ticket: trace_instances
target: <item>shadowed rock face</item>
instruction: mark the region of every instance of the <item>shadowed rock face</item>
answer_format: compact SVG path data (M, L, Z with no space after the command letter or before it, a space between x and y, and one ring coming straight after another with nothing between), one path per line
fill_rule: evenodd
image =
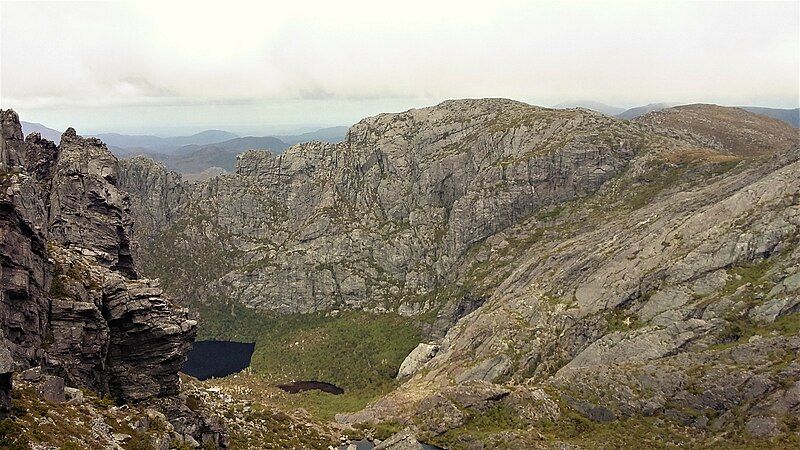
M4 234L3 263L4 328L19 368L42 365L74 385L87 386L102 392L112 391L121 401L135 401L177 393L177 372L193 339L196 323L188 319L186 311L174 308L153 280L139 280L129 249L131 222L127 196L116 187L117 161L99 140L80 138L71 128L65 132L58 147L36 135L22 142L18 119L12 111L3 111L5 160L14 162L17 168L4 174L6 184L2 205Z
M77 136L72 128L65 132L58 147L34 133L23 142L17 115L11 110L2 112L2 191L0 195L0 283L2 290L0 309L4 348L8 349L14 371L40 365L46 373L60 377L69 386L90 388L102 394L110 393L121 402L141 402L177 395L179 390L178 373L196 333L196 321L189 319L187 310L175 306L163 293L156 280L140 279L130 252L131 219L127 194L116 188L118 161L99 140ZM203 419L195 413L191 422L197 431L203 427Z
M56 175L50 184L48 229L52 239L67 247L78 247L91 251L97 262L130 278L137 278L130 250L130 237L132 225L127 195L117 188L117 160L99 139L78 137L74 129L70 128L63 134L59 148L58 162L55 168Z

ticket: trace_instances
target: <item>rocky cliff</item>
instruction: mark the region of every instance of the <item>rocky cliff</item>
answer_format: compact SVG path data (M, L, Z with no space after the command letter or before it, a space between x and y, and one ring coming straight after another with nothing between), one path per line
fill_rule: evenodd
M156 280L140 279L131 254L131 219L128 196L117 187L118 162L98 139L78 137L73 129L67 129L58 146L34 133L23 140L19 119L12 110L2 111L2 145L0 149L0 173L3 185L0 194L0 227L2 300L0 304L3 350L7 350L11 363L3 365L3 372L20 372L32 368L45 377L72 388L87 388L101 395L109 395L123 403L157 405L180 394L178 373L196 333L196 321L189 318L188 310L175 306L163 293ZM178 404L163 409L174 415L187 410L193 418L189 426L175 426L177 438L207 441L216 446L225 444L225 435L205 418ZM57 400L64 397L63 392L49 397Z
M344 143L299 143L278 157L263 151L241 154L237 173L190 185L143 159L126 161L120 183L132 195L133 209L153 215L152 224L139 235L145 272L161 275L167 288L211 303L229 298L254 308L281 314L345 308L395 312L419 318L438 351L416 351L402 373L411 377L399 390L360 413L341 417L342 422L398 424L413 427L425 438L457 448L546 446L553 441L591 446L606 435L625 446L669 428L664 440L683 445L719 440L781 444L796 442L800 412L798 350L798 245L800 170L797 131L747 112L708 105L674 108L630 123L580 109L550 110L503 99L447 101L437 106L365 119L351 128Z
M143 211L140 223L154 221L139 233L144 265L150 273L157 274L168 287L206 301L229 297L253 308L280 313L306 312L345 307L376 311L391 310L407 315L431 314L440 318L433 330L438 333L485 300L482 293L461 290L454 274L473 246L546 206L589 195L622 171L637 154L668 141L637 124L624 122L584 110L548 110L505 99L450 101L434 107L365 119L352 127L345 142L338 144L315 143L299 144L278 156L254 150L240 155L237 172L200 183L175 183L175 178L140 157L123 163L121 186L133 195L134 211Z
M800 149L776 138L767 157L743 160L741 152L727 145L698 146L681 144L637 155L627 170L593 194L520 222L478 245L476 261L466 263L490 291L488 301L449 330L438 352L398 391L358 414L340 417L347 422L398 422L418 428L428 438L458 448L480 445L543 446L550 440L593 446L610 442L625 446L643 442L691 445L722 440L747 445L790 446L797 442L800 395L800 284ZM486 416L520 417L504 423L505 432L486 437L470 424L486 420ZM730 130L735 125L715 117L716 108L709 108L705 127L714 132ZM656 127L652 131L678 139L684 131ZM674 434L658 434L657 429L673 428Z

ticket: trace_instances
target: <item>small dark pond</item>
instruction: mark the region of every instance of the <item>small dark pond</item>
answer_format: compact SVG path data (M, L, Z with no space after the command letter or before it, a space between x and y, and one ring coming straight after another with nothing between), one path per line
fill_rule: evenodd
M254 343L245 343L222 341L198 341L193 344L192 350L188 354L187 360L182 367L181 371L200 380L223 377L239 372L249 366L255 345Z
M366 440L361 440L359 441L352 441L351 443L356 445L357 450L371 450L376 446L373 442ZM428 444L421 443L424 450L444 450L443 448ZM348 445L342 445L337 449L342 450L346 450L348 447Z
M276 386L284 391L292 394L310 390L317 390L336 395L344 393L343 389L335 385L329 383L311 380L313 381L297 381L290 383Z

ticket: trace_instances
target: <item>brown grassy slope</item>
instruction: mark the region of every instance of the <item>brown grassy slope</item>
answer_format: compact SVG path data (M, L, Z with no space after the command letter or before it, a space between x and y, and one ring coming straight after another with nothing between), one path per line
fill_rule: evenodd
M649 113L636 119L639 123L691 132L718 143L733 155L745 157L756 157L786 150L800 143L800 130L779 120L749 112L739 108L728 107L706 104L694 104L670 108Z

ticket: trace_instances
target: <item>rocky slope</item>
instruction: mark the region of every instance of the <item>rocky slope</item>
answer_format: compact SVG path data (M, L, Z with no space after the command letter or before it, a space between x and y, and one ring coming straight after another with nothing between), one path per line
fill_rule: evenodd
M530 218L485 241L478 249L477 282L490 286L490 299L448 331L437 354L401 389L361 413L340 418L348 422L395 422L417 427L424 436L459 449L477 445L544 446L553 441L593 445L585 434L595 433L626 447L650 438L651 445L662 445L666 439L698 446L720 440L747 445L796 446L800 413L799 316L800 154L797 143L788 151L779 138L769 158L713 163L732 151L665 151L641 155L627 172L598 190L595 195ZM488 420L488 415L523 419L501 422L504 433L488 434L471 424ZM581 423L580 416L591 421L582 432L563 432ZM677 427L675 436L655 438L666 427ZM732 124L719 121L712 128L729 130Z
M93 138L82 138L69 128L62 136L58 146L34 133L23 140L19 119L12 110L2 111L2 139L0 149L0 170L3 185L0 199L1 285L0 319L2 332L3 370L10 382L10 372L27 372L26 379L41 382L40 391L49 393L44 398L55 403L64 401L64 388L84 388L114 398L117 402L149 406L162 410L174 421L172 433L177 440L223 446L227 443L224 431L213 421L192 411L178 398L180 385L177 373L196 334L196 321L189 318L188 310L175 306L163 293L157 281L140 278L130 251L132 222L127 194L117 188L118 163L102 142ZM10 395L11 382L3 384L5 397Z
M183 183L160 167L140 158L123 163L119 184L132 195L132 208L153 217L137 224L145 272L162 276L167 289L211 304L226 299L277 314L346 308L396 312L417 318L435 344L420 348L402 369L408 379L397 391L359 413L340 417L343 422L411 426L423 438L458 448L549 446L564 442L592 447L605 437L620 445L666 442L693 446L723 440L744 445L786 446L797 442L800 410L798 351L798 246L800 171L797 129L740 110L702 105L672 108L626 122L584 110L547 110L504 99L450 101L428 108L367 118L352 127L342 144L297 144L278 157L262 151L242 154L236 173L196 184Z

